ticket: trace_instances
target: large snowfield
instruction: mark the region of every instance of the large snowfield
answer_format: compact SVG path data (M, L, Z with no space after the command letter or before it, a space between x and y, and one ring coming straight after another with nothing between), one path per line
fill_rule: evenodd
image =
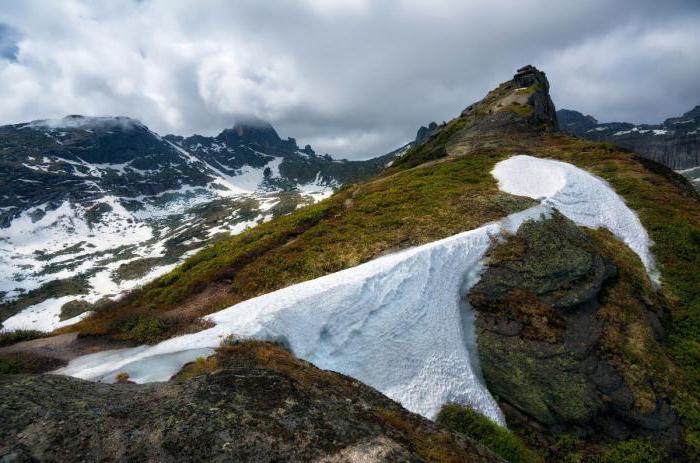
M324 369L334 370L359 379L399 402L411 411L433 418L442 404L452 401L468 405L499 423L504 423L501 412L485 386L480 373L472 311L464 297L479 278L482 268L481 261L493 238L503 233L514 233L524 221L549 215L554 207L580 225L608 228L638 253L649 270L653 270L648 237L637 217L604 181L569 164L526 156L516 156L498 164L493 172L502 191L541 199L542 204L499 221L445 239L379 258L356 267L292 286L242 302L207 317L216 326L200 332L173 338L156 345L102 352L77 358L56 372L92 380L113 381L118 372L127 372L133 381L142 382L167 380L187 362L209 354L229 335L283 342L298 356Z

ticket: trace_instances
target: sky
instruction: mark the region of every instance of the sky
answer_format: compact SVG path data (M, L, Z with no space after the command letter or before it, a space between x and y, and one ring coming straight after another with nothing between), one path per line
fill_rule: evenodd
M199 0L82 1L2 0L0 10L0 124L79 114L96 116L123 115L138 119L159 133L213 135L243 119L254 117L271 121L282 137L295 137L300 145L311 144L317 152L356 160L381 155L411 140L419 126L452 118L527 63L546 71L556 108L576 109L603 121L658 122L700 105L700 1L696 0L558 0Z

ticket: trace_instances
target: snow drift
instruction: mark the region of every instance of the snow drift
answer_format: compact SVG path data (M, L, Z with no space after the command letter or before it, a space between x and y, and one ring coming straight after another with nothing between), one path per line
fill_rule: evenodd
M512 215L500 221L432 243L380 258L349 269L295 285L239 303L207 317L217 325L207 330L170 339L157 345L97 353L78 358L57 372L86 379L112 381L118 372L127 372L133 381L142 382L166 380L187 362L211 353L227 335L280 341L298 356L326 369L334 370L359 379L401 403L407 409L432 418L443 404L450 401L466 404L498 422L504 423L501 412L485 386L480 374L472 312L464 297L480 276L482 259L493 238L504 231L514 233L524 221L548 215L554 207L579 224L590 226L606 226L651 263L647 236L636 217L608 185L590 174L567 164L523 156L517 156L497 165L494 172L502 189L511 193L545 198L543 204Z
M498 181L499 189L508 193L542 200L542 204L555 208L577 224L592 228L606 227L636 253L640 258L651 278L658 283L659 276L650 250L651 240L636 214L626 205L621 197L603 180L568 163L522 155L510 158L497 164L492 173Z

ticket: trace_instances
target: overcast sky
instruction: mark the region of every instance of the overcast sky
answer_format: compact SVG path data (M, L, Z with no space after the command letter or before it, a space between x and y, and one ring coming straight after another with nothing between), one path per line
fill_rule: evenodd
M556 107L576 109L606 121L656 122L682 113L700 103L700 1L518 0L232 0L56 1L2 0L0 7L0 124L75 114L96 115L125 115L137 118L161 134L215 134L247 115L268 119L283 137L294 136L300 144L310 143L318 152L353 158L364 158L385 153L411 139L419 126L433 120L448 120L526 63L534 64L548 74Z

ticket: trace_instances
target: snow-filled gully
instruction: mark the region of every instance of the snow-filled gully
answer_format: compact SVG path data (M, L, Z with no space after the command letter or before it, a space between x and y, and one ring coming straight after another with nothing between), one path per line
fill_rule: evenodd
M244 301L207 317L216 325L206 330L173 338L156 345L101 352L80 357L56 372L91 380L112 381L117 373L126 371L134 382L166 381L186 363L200 356L209 355L227 335L281 341L298 356L322 368L337 371L356 378L386 394L413 412L433 418L443 403L453 401L468 405L500 423L504 422L501 411L485 386L480 374L472 312L463 297L478 280L482 269L481 261L493 238L504 231L514 233L524 221L548 215L554 207L578 224L591 227L607 227L639 255L651 275L655 272L647 234L637 217L604 181L569 164L526 156L515 156L496 165L493 174L504 192L541 199L541 204L493 223L438 241L379 258L361 265Z

